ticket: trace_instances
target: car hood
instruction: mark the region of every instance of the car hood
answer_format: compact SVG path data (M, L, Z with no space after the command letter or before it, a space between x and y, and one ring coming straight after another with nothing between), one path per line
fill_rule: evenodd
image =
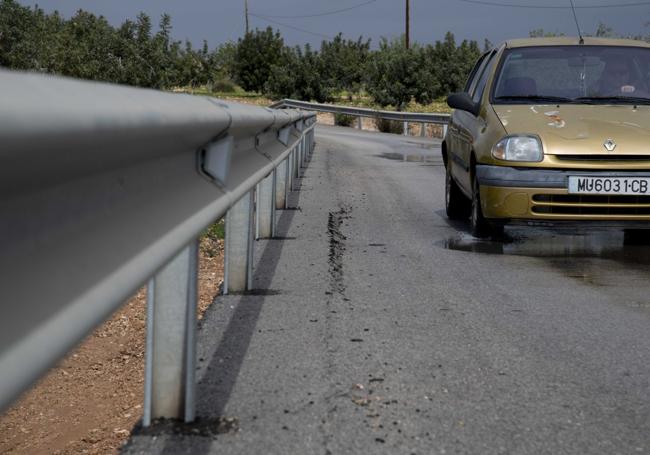
M508 134L537 134L542 140L546 154L594 155L599 154L650 155L650 106L612 105L591 105L577 104L574 105L494 105L494 109ZM604 143L610 139L616 144L612 152L606 149Z

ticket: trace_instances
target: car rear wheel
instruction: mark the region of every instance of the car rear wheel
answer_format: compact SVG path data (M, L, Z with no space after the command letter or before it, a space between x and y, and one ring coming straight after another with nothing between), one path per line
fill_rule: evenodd
M446 213L449 219L467 219L470 214L470 202L461 191L451 174L450 165L446 166L445 193L445 199Z
M503 234L503 226L497 225L493 225L483 216L480 197L480 188L477 177L475 175L472 180L472 194L470 218L471 232L474 237L481 238L485 238L491 236L499 236Z

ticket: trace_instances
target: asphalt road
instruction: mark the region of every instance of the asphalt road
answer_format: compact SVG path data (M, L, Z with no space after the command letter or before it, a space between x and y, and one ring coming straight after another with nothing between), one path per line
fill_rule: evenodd
M257 242L254 295L219 297L207 315L200 332L198 425L173 430L163 424L133 437L125 453L202 453L346 454L350 453L609 454L650 453L650 247L624 245L622 232L561 233L531 229L508 230L503 242L477 241L469 235L466 223L450 223L444 215L444 172L437 142L319 125L314 156L302 180L302 191L292 194L299 209L280 212L280 239ZM218 425L223 434L209 435Z

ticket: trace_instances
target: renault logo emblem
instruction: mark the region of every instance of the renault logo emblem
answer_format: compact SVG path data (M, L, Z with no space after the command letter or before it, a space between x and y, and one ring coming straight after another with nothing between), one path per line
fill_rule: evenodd
M603 144L607 151L612 152L616 147L616 143L611 139L607 139Z

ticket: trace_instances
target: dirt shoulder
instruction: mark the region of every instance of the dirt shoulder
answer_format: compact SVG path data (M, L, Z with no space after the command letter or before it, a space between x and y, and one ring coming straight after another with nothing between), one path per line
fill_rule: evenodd
M117 453L122 444L129 438L131 429L142 416L146 311L146 292L143 287L107 321L97 329L0 418L0 453L23 454L72 454L83 453L96 454ZM199 318L216 297L223 278L223 242L207 236L201 239L199 282Z

